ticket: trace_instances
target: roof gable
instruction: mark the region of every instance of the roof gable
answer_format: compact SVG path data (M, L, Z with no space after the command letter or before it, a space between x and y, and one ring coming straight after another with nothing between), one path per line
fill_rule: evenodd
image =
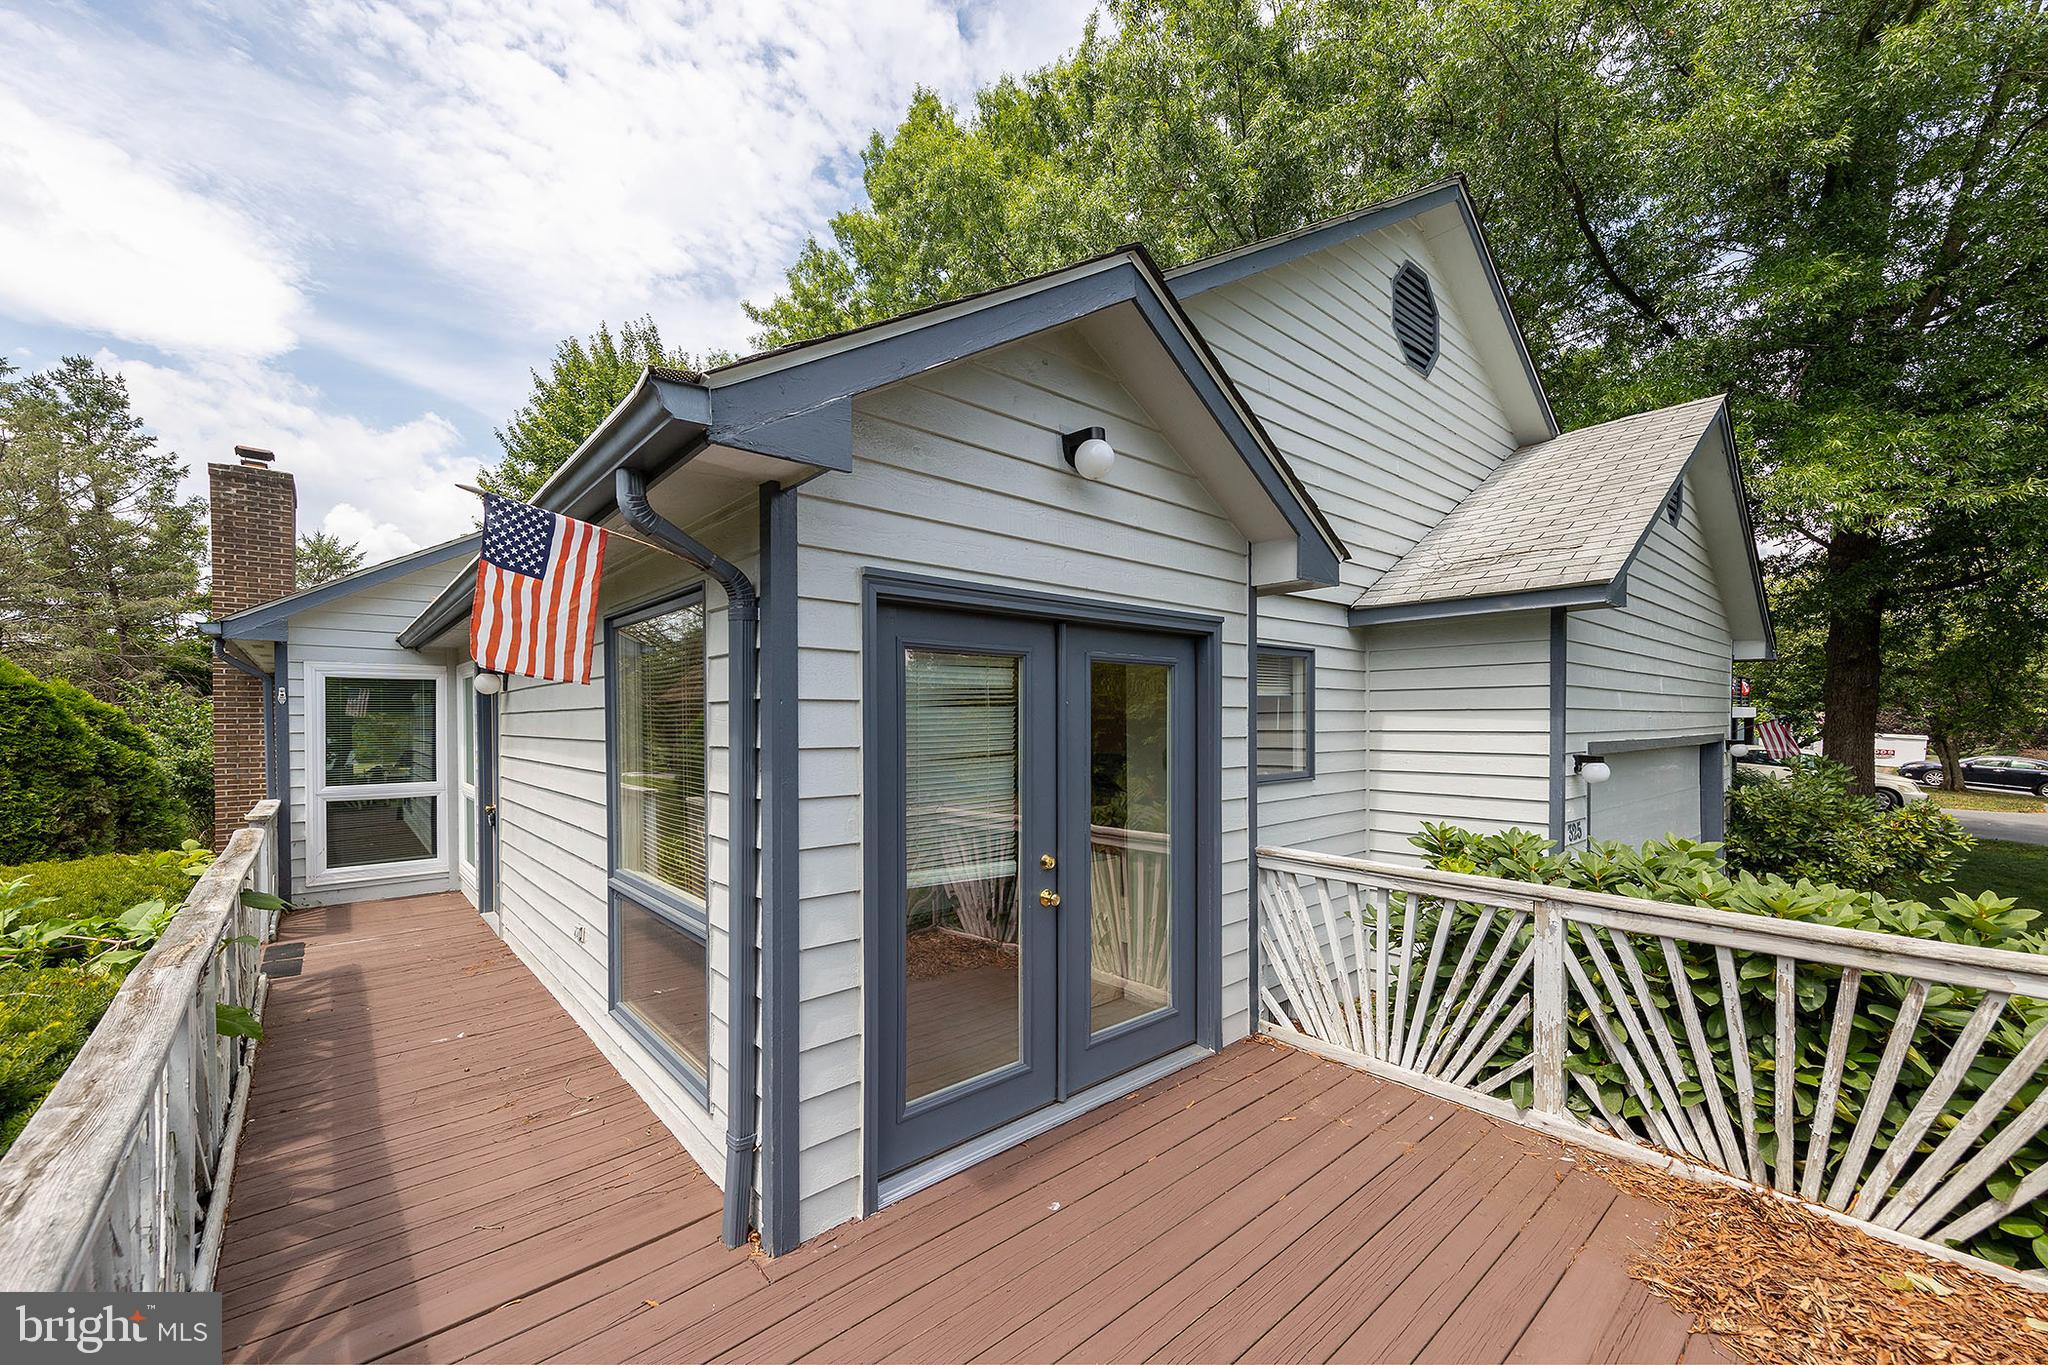
M313 588L302 590L203 624L200 632L230 640L285 640L290 618L460 557L474 557L478 551L481 537L473 534L442 543L365 568Z
M1190 298L1404 222L1414 222L1446 267L1444 284L1462 314L1475 326L1477 347L1515 427L1516 438L1526 443L1556 435L1560 429L1512 308L1462 175L1308 227L1184 265L1167 273L1167 282L1178 298Z
M1716 396L1584 428L1518 450L1360 598L1352 612L1353 624L1366 625L1513 609L1612 606L1627 602L1626 575L1688 467L1699 471L1702 523L1707 529L1722 597L1728 603L1740 657L1763 657L1771 650L1770 629L1725 398Z

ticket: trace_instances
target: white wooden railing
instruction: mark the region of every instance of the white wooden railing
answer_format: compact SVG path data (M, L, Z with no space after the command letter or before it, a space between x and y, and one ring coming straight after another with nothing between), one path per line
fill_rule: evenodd
M2047 1026L2034 1028L2023 1012L2048 999L2048 960L2025 954L1525 883L1404 868L1279 848L1260 849L1261 1027L1278 1037L1558 1136L1702 1177L1720 1173L1799 1199L1886 1237L1944 1255L2048 1194L2048 1163L2017 1172L2009 1164L2048 1125ZM1875 1068L1844 1065L1857 1052L1877 1054ZM1999 1178L2018 1182L2003 1198L1986 1188Z
M83 1048L0 1163L0 1291L179 1291L211 1288L249 1081L254 1042L217 1032L215 1005L239 1006L261 1014L261 951L274 929L276 912L244 906L242 891L274 892L274 859L268 855L278 804L267 800L252 810L154 945L129 974Z

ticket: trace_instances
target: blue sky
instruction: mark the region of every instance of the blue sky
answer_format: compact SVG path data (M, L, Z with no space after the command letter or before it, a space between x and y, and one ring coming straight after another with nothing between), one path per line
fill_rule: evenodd
M891 127L920 82L959 102L996 75L1033 68L1077 43L1089 5L1075 0L853 0L711 0L602 4L581 0L299 0L289 5L213 0L157 5L0 3L0 352L26 370L81 351L126 375L140 416L196 471L240 442L272 447L299 479L301 529L332 529L381 558L464 530L474 507L452 487L496 455L493 436L560 337L649 312L672 345L740 347L750 331L738 303L771 295L802 241L860 196L858 152L872 129Z

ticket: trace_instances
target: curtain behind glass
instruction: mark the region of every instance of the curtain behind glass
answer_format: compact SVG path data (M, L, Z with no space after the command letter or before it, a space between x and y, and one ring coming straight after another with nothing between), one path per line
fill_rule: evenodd
M617 813L620 868L672 887L703 905L707 898L707 799L704 610L700 602L616 629L613 698L617 711Z

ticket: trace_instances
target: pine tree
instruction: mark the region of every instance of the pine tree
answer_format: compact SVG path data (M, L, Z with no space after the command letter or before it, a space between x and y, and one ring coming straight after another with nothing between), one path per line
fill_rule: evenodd
M182 620L199 607L197 588L205 539L203 499L179 497L181 462L142 430L121 377L102 371L87 357L73 356L23 380L0 374L0 651L40 675L70 680L105 700L119 700L124 683L150 684L188 671L195 645Z

